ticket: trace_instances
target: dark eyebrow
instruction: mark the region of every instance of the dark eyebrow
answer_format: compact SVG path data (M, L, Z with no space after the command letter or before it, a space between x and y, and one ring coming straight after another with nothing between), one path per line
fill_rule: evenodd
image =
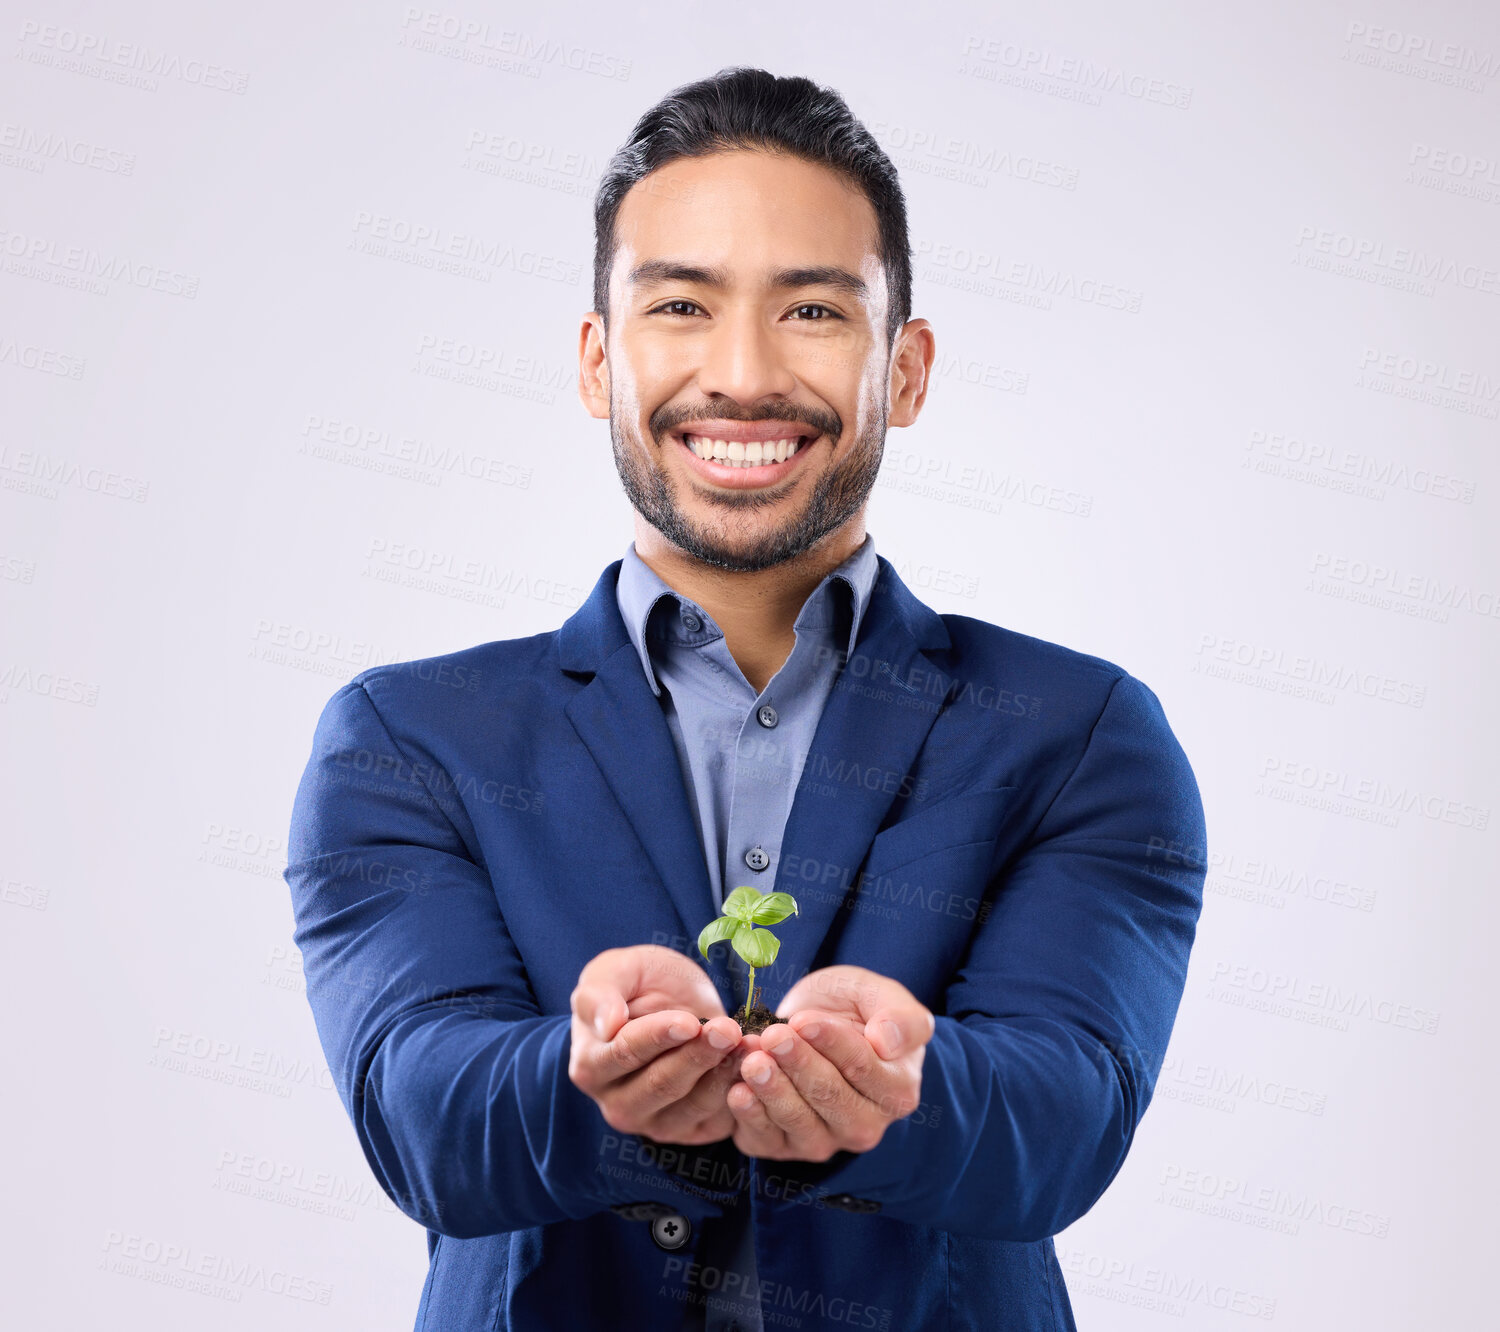
M692 283L722 290L729 285L728 274L721 268L700 266L678 261L662 259L642 262L631 269L626 278L627 286L647 287L672 282ZM868 285L862 278L846 269L833 265L775 269L766 284L773 291L815 286L830 286L862 302L868 295Z

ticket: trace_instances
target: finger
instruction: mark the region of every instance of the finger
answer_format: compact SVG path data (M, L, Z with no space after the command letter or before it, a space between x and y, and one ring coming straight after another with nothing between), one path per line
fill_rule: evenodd
M742 1066L742 1076L761 1103L770 1122L785 1133L788 1150L800 1159L822 1159L837 1147L830 1125L805 1098L802 1092L779 1066L777 1058L763 1049L745 1057ZM837 1089L826 1080L813 1093L820 1097L837 1097ZM762 1034L763 1040L771 1029L767 1028Z
M697 1018L680 1010L671 1009L627 1021L610 1041L601 1041L585 1030L578 1062L582 1077L596 1092L609 1089L650 1064L659 1056L686 1046L702 1068L718 1061L725 1052L715 1049L705 1040L700 1038L701 1028Z
M707 973L690 959L663 945L637 945L603 951L585 965L569 1000L573 1011L601 1040L612 1040L625 1023L641 1013L632 1011L632 1000L648 1001L648 1012L677 1007L699 1014L723 1014L723 1004Z
M721 1023L738 1028L734 1021L726 1017L701 1028L693 1021L693 1035L655 1054L639 1068L616 1080L611 1090L611 1110L638 1119L656 1121L661 1128L695 1124L712 1114L722 1100L716 1101L711 1088L699 1089L704 1075L727 1060L733 1047L717 1048L709 1038L709 1030L722 1037ZM651 1019L635 1019L620 1033L623 1038L635 1023ZM673 1030L680 1030L675 1023L668 1027L668 1038L675 1041Z
M585 965L570 996L570 1005L575 1016L602 1041L611 1041L629 1018L629 1000L640 990L643 962L631 948L605 950Z
M877 1006L894 996L889 987L902 994L910 994L900 983L865 968L839 963L807 973L784 995L775 1012L777 1018L784 1019L805 1009L813 1008L857 1018L861 1022L866 1021Z
M739 1080L737 1068L728 1056L718 1064L702 1073L693 1087L676 1102L663 1108L649 1125L648 1132L659 1140L694 1144L717 1141L730 1136L736 1124L727 1104L729 1092Z
M785 1020L802 1011L815 1008L852 1018L866 1027L866 1036L882 1058L893 1058L929 1040L935 1029L935 1017L901 982L864 968L841 964L813 971L797 982L778 1005L777 1016Z
M877 1143L888 1115L883 1117L877 1098L868 1098L850 1084L839 1064L787 1024L776 1024L762 1032L764 1046L800 1096L838 1145L864 1151ZM848 1022L820 1020L815 1009L799 1016L799 1026L822 1034L823 1027L840 1029L829 1043L834 1050L852 1050L863 1044L867 1061L877 1062L858 1029Z
M787 1159L789 1145L783 1131L772 1122L757 1095L743 1082L737 1081L730 1089L726 1102L735 1122L733 1138L736 1147L747 1156L775 1159Z
M813 1050L829 1066L856 1100L844 1111L849 1115L848 1125L858 1128L871 1125L870 1111L876 1112L882 1122L911 1113L920 1101L920 1067L925 1045L915 1043L907 1054L888 1061L882 1058L858 1025L844 1020L829 1021L814 1009L797 1014L792 1024L802 1042L802 1049Z

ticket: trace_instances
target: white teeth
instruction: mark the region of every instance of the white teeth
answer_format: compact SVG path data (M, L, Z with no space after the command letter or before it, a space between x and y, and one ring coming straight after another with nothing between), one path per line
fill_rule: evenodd
M688 446L701 458L736 467L762 466L783 461L796 452L799 446L799 437L790 437L775 441L753 442L710 440L700 436L686 435Z

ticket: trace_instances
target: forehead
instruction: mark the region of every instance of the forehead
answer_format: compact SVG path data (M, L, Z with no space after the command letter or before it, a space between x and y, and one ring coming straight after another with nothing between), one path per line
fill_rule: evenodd
M616 221L617 252L611 282L618 285L635 267L653 260L669 260L725 269L733 281L752 284L774 270L792 267L839 266L862 276L874 297L884 290L875 210L860 189L830 168L795 157L753 150L736 150L673 160L636 183L623 199Z

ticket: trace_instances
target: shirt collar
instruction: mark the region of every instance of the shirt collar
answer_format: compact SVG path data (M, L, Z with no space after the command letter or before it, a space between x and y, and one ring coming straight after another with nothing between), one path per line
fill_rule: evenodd
M702 607L667 584L637 553L633 539L625 549L617 583L617 603L623 620L638 653L652 692L659 697L661 692L648 648L648 628L652 639L666 638L692 647L722 638L722 631ZM838 608L833 602L833 581L838 579L847 587L852 613L845 655L852 654L879 569L872 535L867 533L860 547L826 575L808 597L793 626L798 630L821 630L831 634L839 621ZM685 612L696 616L701 627L694 632L682 618Z

